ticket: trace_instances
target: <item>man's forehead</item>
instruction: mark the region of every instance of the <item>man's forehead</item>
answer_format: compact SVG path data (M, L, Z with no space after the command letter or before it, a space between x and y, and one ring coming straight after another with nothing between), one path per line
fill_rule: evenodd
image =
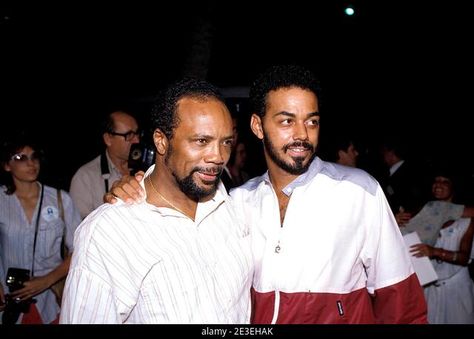
M185 129L187 134L197 135L232 134L233 128L232 120L229 112L224 104L215 99L213 103L209 102L200 102L196 102L197 107L192 102L184 103L177 111L177 116L180 121L176 130Z

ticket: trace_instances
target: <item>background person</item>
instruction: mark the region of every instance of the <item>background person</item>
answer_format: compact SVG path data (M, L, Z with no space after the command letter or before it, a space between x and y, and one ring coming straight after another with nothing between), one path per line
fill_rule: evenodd
M0 297L5 302L5 293L9 292L6 283L6 276L8 269L12 267L30 270L32 276L30 280L24 283L24 287L10 294L12 298L19 298L24 301L33 298L37 301L29 306L29 312L20 315L17 323L51 323L57 320L60 308L50 287L67 275L70 259L70 254L63 260L61 256L61 245L63 238L70 253L73 249L73 234L81 219L70 197L65 191L61 191L61 208L58 198L58 190L52 187L44 185L37 180L40 172L40 149L31 141L21 135L15 140L11 140L4 145L1 153L1 164L6 180L5 185L0 187ZM64 221L61 215L61 209L64 213Z
M105 146L104 151L94 159L79 168L71 180L70 193L73 200L80 212L82 218L84 218L91 212L103 203L103 196L109 189L113 183L124 175L130 174L128 163L131 145L140 141L140 136L137 121L130 113L121 110L117 110L108 114L103 124L103 132L102 136Z

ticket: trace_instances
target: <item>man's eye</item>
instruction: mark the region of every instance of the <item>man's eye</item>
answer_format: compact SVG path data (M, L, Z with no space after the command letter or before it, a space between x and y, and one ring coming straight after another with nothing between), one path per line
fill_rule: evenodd
M200 144L206 144L207 143L207 139L197 139L196 142Z
M319 125L319 120L311 120L308 122L310 125L317 126Z
M282 120L281 123L281 124L286 125L287 125L291 124L292 120L290 119L284 119L286 120Z

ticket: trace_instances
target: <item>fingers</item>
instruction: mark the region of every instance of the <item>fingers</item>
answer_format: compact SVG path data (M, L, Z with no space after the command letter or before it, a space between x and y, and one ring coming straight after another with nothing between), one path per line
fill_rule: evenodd
M134 181L129 183L121 183L112 189L111 195L115 198L119 198L125 202L130 204L139 202L143 201L144 197L144 192L138 183L134 178Z
M112 187L111 193L117 198L121 199L127 203L137 203L142 201L145 197L145 193L140 184L140 180L142 180L144 176L144 172L140 171L134 176L125 176L120 180L114 183Z
M108 203L113 204L117 202L117 200L113 194L114 193L108 192L104 195L103 199L104 203Z
M425 256L422 252L417 250L418 251L410 251L410 254L415 257L421 257Z
M32 298L43 291L47 289L49 285L45 276L40 277L35 277L28 281L24 282L24 287L10 294L14 299L23 301Z
M11 293L11 297L17 301L23 301L33 297L36 293L35 294L33 290L32 292L29 287L25 287L23 288Z
M113 204L113 203L117 202L117 198L118 198L129 204L142 202L145 197L145 193L143 189L140 185L140 181L143 180L145 172L140 171L134 176L125 175L119 180L112 184L111 191L106 193L103 198L104 202Z
M123 192L126 194L125 198L127 203L139 202L143 201L145 195L143 190L139 183L139 182L134 179L134 180L129 182L129 183L123 185L122 188ZM121 196L117 194L119 198Z
M403 226L411 220L412 214L408 212L400 212L395 215L395 217L397 222L399 226Z
M431 247L425 244L416 244L411 246L409 251L414 257L418 257L429 256L431 255L430 250L431 252Z
M135 179L140 182L144 177L145 173L146 172L140 171L138 171L135 175Z

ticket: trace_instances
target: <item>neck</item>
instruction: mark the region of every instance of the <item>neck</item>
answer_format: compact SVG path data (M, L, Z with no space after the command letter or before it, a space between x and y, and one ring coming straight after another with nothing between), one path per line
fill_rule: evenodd
M125 160L115 155L114 155L107 151L107 154L111 161L114 165L119 171L122 175L129 175L130 173L128 166L128 159Z
M163 175L166 169L156 169L149 175L149 179L145 181L147 195L150 199L148 202L158 207L166 207L174 209L190 218L194 221L197 208L197 202L191 199L185 194L181 190L176 184L172 184L175 179L170 180Z
M279 203L280 225L283 227L286 211L290 199L291 198L281 191L289 184L297 178L297 175L293 175L283 170L274 164L271 167L270 163L268 167L269 177L271 182Z
M296 179L299 175L297 175L291 174L286 171L282 169L272 161L268 159L267 158L268 171L270 180L275 189L279 191L281 190Z
M20 198L30 198L38 196L39 190L39 186L36 180L32 182L28 181L29 182L15 180L15 188L16 186L15 194Z

